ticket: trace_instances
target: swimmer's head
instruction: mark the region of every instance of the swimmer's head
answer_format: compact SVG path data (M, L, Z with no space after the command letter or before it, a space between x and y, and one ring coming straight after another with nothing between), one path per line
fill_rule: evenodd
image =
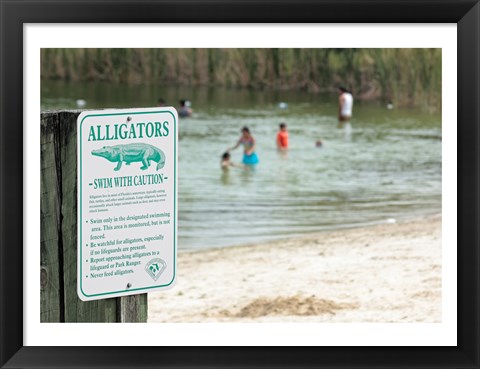
M222 155L222 160L229 160L230 158L230 153L226 152Z
M286 131L287 125L284 123L283 123L279 124L279 126L280 130L284 131L285 129Z
M242 133L244 137L248 137L250 136L250 132L249 128L245 126L245 127L242 128L241 133Z
M321 140L317 140L315 144L317 148L323 147L322 146L323 144Z
M157 102L157 106L161 107L166 106L166 102L163 98L159 98Z

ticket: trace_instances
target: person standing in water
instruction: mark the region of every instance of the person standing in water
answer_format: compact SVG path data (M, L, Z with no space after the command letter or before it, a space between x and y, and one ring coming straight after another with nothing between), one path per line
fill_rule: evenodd
M245 166L241 164L234 163L230 160L231 156L230 153L226 152L222 155L220 164L223 171L227 170L231 167L236 167L241 168Z
M190 102L187 100L183 99L181 100L180 101L180 107L178 110L178 115L181 117L188 117L192 116L192 109L188 106L190 106Z
M338 117L339 123L338 128L345 128L346 133L351 131L351 125L350 121L352 116L353 100L352 93L342 86L338 86L339 96L339 110Z
M243 127L241 131L242 135L234 147L227 149L227 153L230 151L235 149L241 145L243 145L244 149L244 153L242 163L248 165L258 164L259 160L255 152L256 147L256 143L254 137L252 136L248 127Z
M287 127L285 123L281 123L279 126L279 130L277 134L277 137L276 142L278 150L283 151L287 150L288 148L288 134Z

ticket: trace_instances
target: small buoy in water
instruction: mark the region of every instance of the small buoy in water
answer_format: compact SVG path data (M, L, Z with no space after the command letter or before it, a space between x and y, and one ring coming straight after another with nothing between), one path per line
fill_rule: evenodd
M392 224L396 223L396 219L392 218L390 218L386 220L386 223L391 224Z
M280 102L278 105L279 108L282 109L286 109L288 108L288 104L284 102Z
M77 107L84 107L86 105L86 101L82 99L77 99L76 102Z

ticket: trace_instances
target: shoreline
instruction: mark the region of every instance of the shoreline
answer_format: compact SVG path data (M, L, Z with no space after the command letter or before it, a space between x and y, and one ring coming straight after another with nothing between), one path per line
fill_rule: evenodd
M263 240L258 242L243 242L232 244L217 246L212 246L203 248L189 248L177 251L179 254L188 253L198 253L227 248L234 248L258 246L285 241L294 240L300 240L304 238L315 237L320 237L328 233L333 233L347 231L372 227L390 224L409 222L442 215L437 210L423 214L407 215L395 218L387 218L380 220L376 220L364 223L353 223L335 228L328 228L314 232L309 233L305 233L302 235L284 236L280 236ZM388 222L391 219L395 220L392 222Z
M170 290L148 294L149 322L374 322L441 322L441 214L412 218L406 217L396 222L327 231L297 237L229 247L181 251L178 255L178 283Z

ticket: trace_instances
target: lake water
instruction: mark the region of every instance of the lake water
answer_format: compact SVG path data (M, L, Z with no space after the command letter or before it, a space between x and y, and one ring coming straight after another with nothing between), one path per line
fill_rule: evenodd
M76 99L85 99L87 109L139 107L155 106L160 96L176 107L178 99L187 98L193 102L194 117L179 120L179 151L178 238L180 250L227 246L262 241L323 231L391 221L396 219L441 212L442 141L441 115L406 109L389 110L378 103L354 103L353 133L347 138L344 131L337 129L337 104L335 95L318 95L295 92L265 92L229 89L187 88L160 88L156 86L129 86L97 83L79 84L56 82L42 82L42 110L76 108ZM260 162L254 170L232 169L226 174L220 168L220 157L227 147L233 146L240 136L240 128L247 125L257 141L257 152ZM286 156L276 151L275 138L280 121L288 124L290 148ZM241 162L242 148L232 151L232 161ZM279 102L288 102L288 109L279 109ZM324 141L321 149L314 146L317 139Z

